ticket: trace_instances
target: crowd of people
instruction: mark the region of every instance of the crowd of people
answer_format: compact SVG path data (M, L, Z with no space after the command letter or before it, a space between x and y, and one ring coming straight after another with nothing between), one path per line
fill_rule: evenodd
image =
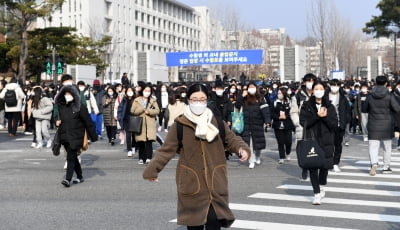
M265 134L269 129L273 129L279 154L277 163L282 164L291 159L292 147L306 135L314 137L323 149L330 164L323 168L302 169L301 178L305 180L310 179L314 193L313 204L320 204L325 195L324 187L326 183L329 170L340 174L340 161L344 146L349 146L349 133L361 134L364 141L368 141L371 164L370 175L375 176L377 172L379 147L382 141L384 150L384 163L382 173L391 173L390 163L392 137L399 137L400 127L400 81L391 83L386 76L378 76L373 81L343 80L333 79L323 82L312 73L304 75L302 82L270 82L266 84L258 84L252 81L239 83L234 79L227 81L218 80L213 83L187 83L155 84L143 82L131 84L125 80L117 84L100 84L100 80L95 80L91 83L80 81L75 83L70 75L62 75L61 86L28 84L21 86L14 77L10 82L0 81L0 128L7 126L9 136L16 136L18 127L22 125L24 129L24 134L33 135L31 148L51 148L52 140L48 130L58 127L66 153L66 176L62 183L68 188L72 182L81 183L83 178L79 155L83 136L86 135L93 142L106 138L111 146L123 145L129 158L138 152L138 164L148 164L143 177L155 182L159 172L176 153L181 153L178 167L188 175L200 172L203 167L217 168L219 163L226 167L224 163L234 153L252 169L262 164L261 151L267 148ZM207 217L225 216L225 222L218 224L228 227L232 217L227 207L205 200L199 200L195 205L201 214L204 209L210 210L212 216L190 219L185 211L195 207L191 204L178 207L181 216L177 222L190 226L199 226ZM192 195L199 191L205 191L207 181L201 181L198 188L191 187L177 188L183 196L177 198L186 203L187 195ZM243 113L243 132L235 133L231 130L233 112ZM141 132L136 133L129 131L130 116L138 116L142 118ZM222 152L224 160L219 156L214 158L208 155L201 158L200 150L204 152L215 151ZM157 150L153 161L153 144L157 140L162 146ZM193 183L193 178L180 178L180 183ZM160 136L161 131L167 134L165 140ZM72 175L75 170L77 178L72 181ZM221 183L225 183L223 176L218 177ZM227 201L221 198L222 204L227 205ZM204 202L202 208L197 206ZM220 138L217 144L213 141ZM203 161L204 165L196 165ZM400 149L400 138L398 144Z

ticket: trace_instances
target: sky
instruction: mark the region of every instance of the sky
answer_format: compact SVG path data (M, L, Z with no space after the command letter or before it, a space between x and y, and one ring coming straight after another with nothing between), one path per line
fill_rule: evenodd
M287 34L292 38L300 40L305 38L309 34L307 31L307 14L310 10L311 0L178 0L178 1L190 6L207 6L212 9L213 7L230 5L240 13L240 17L244 22L245 25L258 29L267 28L273 29L280 28L286 28ZM376 7L379 1L380 0L332 0L342 18L350 22L353 29L361 31L366 22L370 21L373 15L377 16L380 15L380 11Z

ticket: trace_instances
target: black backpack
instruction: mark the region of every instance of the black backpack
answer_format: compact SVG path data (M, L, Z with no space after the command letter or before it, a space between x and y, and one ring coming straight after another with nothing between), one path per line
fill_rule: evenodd
M221 139L222 139L224 146L225 147L226 147L225 136L226 136L225 132L225 128L223 120L216 117L218 125L219 133ZM183 130L183 126L180 122L176 122L177 130L178 147L177 152L181 149L183 145L182 146Z
M10 90L8 88L5 94L4 100L6 105L8 106L6 107L12 107L17 106L18 102L16 95L15 90Z

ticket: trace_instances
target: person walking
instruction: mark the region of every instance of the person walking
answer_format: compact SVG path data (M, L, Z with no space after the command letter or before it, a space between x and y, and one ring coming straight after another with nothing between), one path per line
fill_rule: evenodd
M153 87L149 84L142 87L142 89L139 93L140 96L135 99L131 107L131 113L136 116L143 117L141 130L140 134L137 134L135 138L139 149L139 164L149 163L152 158L153 153L152 142L156 140L156 117L160 111L156 100L151 96L153 92Z
M368 84L364 83L362 84L361 85L361 89L355 100L353 113L355 114L356 118L356 119L360 120L362 135L363 133L363 141L366 142L368 141L368 131L367 127L368 117L368 113L363 113L362 110L362 104L364 104L369 93L369 89ZM398 91L394 93L394 95L398 95L399 100L397 101L400 102L400 92Z
M43 143L43 139L45 139L47 149L50 148L52 143L49 132L50 122L52 115L53 108L53 104L50 98L43 96L43 92L41 87L33 87L33 98L31 107L32 111L31 115L35 120L36 143L37 142L36 148L42 148L44 144Z
M109 143L113 146L115 143L117 128L117 121L115 117L114 116L114 106L116 102L117 94L113 87L109 87L108 89L107 87L107 92L104 96L102 100L103 111L104 121L104 126L105 126L108 139Z
M66 150L67 154L67 168L65 178L61 183L66 187L70 187L71 183L80 183L84 182L81 166L77 155L79 150L82 148L84 135L85 135L85 129L92 143L93 142L97 141L97 136L95 132L94 127L87 109L86 106L81 105L79 92L74 85L68 85L62 87L58 96L55 102L58 106L59 111L57 116L56 125L58 127L60 142ZM76 177L73 181L72 179L74 171L76 173Z
M129 85L126 89L126 93L119 106L118 109L117 115L119 124L125 132L125 134L126 142L125 140L127 151L128 151L127 155L128 157L132 157L136 150L136 146L135 133L129 131L129 122L131 114L131 107L134 101L135 97L134 89L130 86Z
M264 127L270 126L271 119L270 114L270 109L268 104L258 90L257 86L254 82L250 82L247 86L247 89L243 91L242 97L239 97L237 101L235 106L239 109L243 106L244 125L244 129L241 135L243 139L250 147L251 151L251 155L249 161L249 168L252 169L255 167L255 164L260 165L261 163L261 150L266 148L266 141L264 131Z
M92 121L94 122L95 126L96 133L99 139L102 139L103 121L103 105L102 101L104 97L105 93L105 92L100 85L100 84L99 80L94 80L93 84L93 88L92 91L97 105L98 111L99 111L97 115L92 110L91 117Z
M324 187L327 183L328 170L333 168L334 141L335 135L335 129L338 125L338 120L335 108L330 102L328 96L325 92L326 88L322 82L317 81L312 85L313 94L308 101L304 102L301 108L300 115L300 125L305 129L304 134L309 137L312 135L325 153L326 163L324 168L313 168L307 169L309 172L314 194L314 199L312 204L317 205L321 204L321 199L325 197Z
M169 112L166 113L167 108L169 103L169 97L170 93L168 90L167 85L163 84L159 86L156 92L156 96L158 105L160 109L160 113L158 115L158 124L159 122L158 132L161 132L162 128L164 128L164 132L168 132L168 128L167 130L168 124L168 117L164 116Z
M190 85L187 95L189 99L189 106L186 107L183 115L177 118L167 135L164 143L157 151L155 157L146 168L143 173L143 178L150 181L158 181L159 172L161 172L169 161L178 153L179 157L176 176L178 199L178 208L177 223L180 225L186 225L188 230L207 229L217 230L223 227L229 227L234 221L234 216L229 207L229 199L227 169L223 142L227 143L226 147L232 152L239 153L240 161L244 162L247 160L250 150L246 143L238 136L233 133L226 124L224 125L225 133L225 140L222 140L218 128L218 123L211 110L207 108L208 92L207 88L201 84ZM178 140L178 127L181 127L182 140Z
M5 103L4 99L1 99L0 97L0 129L3 129L5 124ZM0 80L0 95L1 93L1 92L7 90L4 88L6 84L6 81L4 80Z
M369 151L371 166L370 175L375 177L378 166L378 159L380 144L382 141L384 150L383 159L383 164L384 162L382 173L392 173L390 166L391 161L392 141L394 130L393 124L394 124L392 111L394 111L397 117L400 110L400 106L397 102L394 96L389 93L386 87L387 83L387 76L376 76L376 86L372 89L370 94L368 95L364 104L362 104L362 112L368 113L368 122L367 127L368 131Z
M292 133L294 130L294 125L291 119L290 114L290 98L288 94L288 87L279 87L277 94L277 98L273 105L271 109L271 116L273 120L272 125L278 145L279 155L279 164L283 164L285 159L290 161L290 155L292 143Z

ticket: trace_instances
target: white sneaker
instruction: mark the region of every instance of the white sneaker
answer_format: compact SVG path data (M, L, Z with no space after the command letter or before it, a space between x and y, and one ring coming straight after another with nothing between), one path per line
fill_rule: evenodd
M52 140L51 139L47 141L46 148L50 148L52 145Z
M349 142L345 142L345 146L349 146Z
M281 164L283 164L284 163L284 159L279 159L278 163Z
M341 170L338 165L334 165L333 167L333 171L336 173L341 172Z
M376 171L378 167L375 163L374 166L373 164L370 170L370 176L375 176L376 175Z
M38 144L34 147L38 149L39 149L43 147L42 143L36 143Z
M262 164L261 163L261 158L260 157L256 157L256 162L254 162L258 165Z
M164 132L167 133L168 133L168 129L164 129Z
M134 146L131 150L134 155L136 152L136 150Z
M79 156L81 155L77 156L79 162L81 165L82 159L81 161L81 156Z
M34 142L32 142L31 147L34 148L36 147L36 143Z
M127 155L128 157L132 157L133 156L132 151L128 151Z
M142 159L141 158L138 162L139 165L143 165L144 164Z
M321 195L322 194L318 193L314 195L314 199L312 203L314 205L320 205L321 203Z
M288 161L292 160L291 159L290 155L286 155L286 160Z
M249 169L254 169L255 165L255 163L253 162L249 164Z
M158 129L157 129L159 133L161 131L162 127L160 127L162 126L158 127Z
M368 137L364 137L363 140L365 142L369 141L368 140Z
M149 164L151 160L150 159L146 159L145 164Z
M64 168L64 170L66 170L68 165L67 161L65 161Z
M326 193L325 194L325 190L323 186L320 186L320 191L321 199L325 197Z

